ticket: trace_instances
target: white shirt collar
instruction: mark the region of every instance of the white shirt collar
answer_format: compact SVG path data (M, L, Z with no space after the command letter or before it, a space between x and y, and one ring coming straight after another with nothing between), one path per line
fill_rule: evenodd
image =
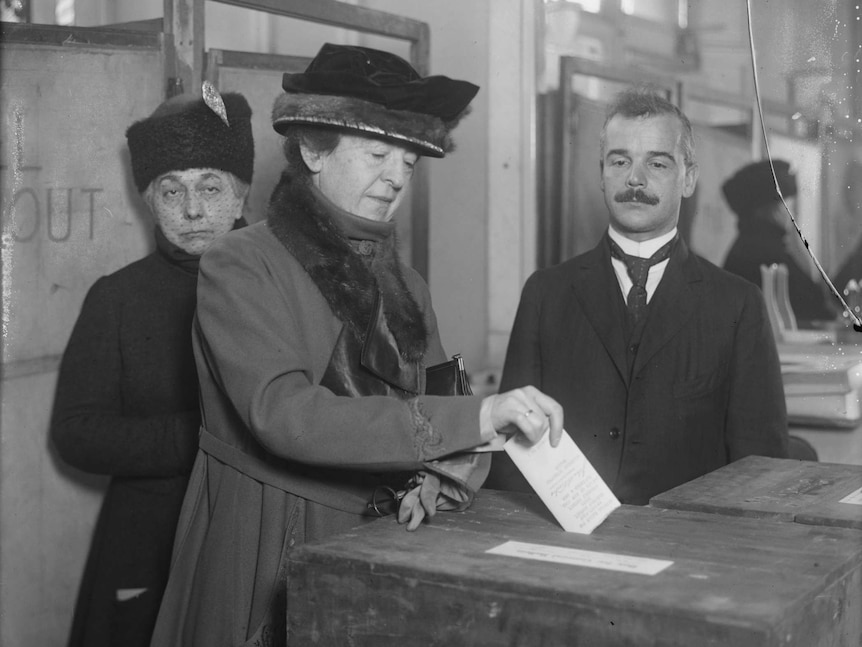
M672 239L677 233L676 227L671 231L659 237L640 242L634 241L624 236L611 227L607 230L611 239L615 241L626 254L643 258L648 258L651 256L666 243Z

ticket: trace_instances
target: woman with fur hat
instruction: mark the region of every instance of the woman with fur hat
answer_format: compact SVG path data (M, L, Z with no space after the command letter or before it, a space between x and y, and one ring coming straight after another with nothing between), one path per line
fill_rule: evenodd
M155 220L155 251L110 275L98 279L87 294L60 366L51 431L52 439L62 459L79 470L111 477L97 524L77 602L69 646L148 646L168 574L174 533L188 479L197 450L200 421L197 380L191 341L199 257L214 240L240 223L253 172L254 150L248 102L239 94L213 95L213 109L203 99L182 95L164 102L151 116L133 124L126 132L134 179Z
M399 491L398 519L413 531L439 509L465 509L488 473L489 455L472 450L516 432L535 440L549 429L553 446L563 430L560 405L531 387L487 398L426 395L424 368L445 361L427 286L415 271L398 261L392 219L421 157L442 157L453 148L450 134L479 88L443 76L420 77L405 60L381 50L324 44L304 73L283 75L283 93L273 106L273 127L283 136L287 167L272 196L267 220L218 240L202 259L194 340L200 378L203 426L199 451L179 525L171 575L152 645L217 646L284 644L287 555L293 547L369 522L382 512L377 493Z

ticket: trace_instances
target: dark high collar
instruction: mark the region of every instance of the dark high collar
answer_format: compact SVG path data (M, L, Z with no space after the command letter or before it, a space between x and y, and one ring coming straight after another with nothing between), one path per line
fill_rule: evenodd
M156 248L161 257L174 266L191 275L197 275L199 266L200 256L190 254L167 239L160 227L156 226L154 232L155 236Z
M159 225L156 225L154 232L156 248L161 257L171 264L192 275L197 275L199 267L200 255L194 255L187 252L167 239ZM238 229L247 226L247 224L244 217L240 217L234 222L233 229Z
M386 321L396 340L400 354L408 361L417 361L423 357L427 346L427 328L422 312L410 292L402 275L396 247L394 224L366 221L339 209L316 191L308 180L284 173L273 193L268 210L268 226L275 236L297 260L320 290L335 316L349 327L358 340L364 343L372 316L376 295L381 294ZM376 249L368 263L351 245L351 238L374 241Z
M367 241L382 242L394 235L396 225L394 221L383 222L357 216L337 206L324 195L317 187L310 183L306 185L312 197L320 206L323 211L332 219L333 223L347 239L355 241Z

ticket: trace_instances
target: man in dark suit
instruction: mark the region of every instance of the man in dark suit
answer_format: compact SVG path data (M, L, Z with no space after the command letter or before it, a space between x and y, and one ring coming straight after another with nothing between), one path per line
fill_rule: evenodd
M532 384L562 403L569 433L622 503L645 504L653 496L749 454L783 457L787 454L786 410L778 357L761 293L755 285L720 269L689 251L676 232L681 199L693 194L698 176L690 122L675 106L648 90L634 89L622 93L610 108L601 137L602 188L610 219L608 233L594 249L557 266L535 272L524 287L507 352L501 390ZM528 486L504 453L497 454L486 487L529 490Z

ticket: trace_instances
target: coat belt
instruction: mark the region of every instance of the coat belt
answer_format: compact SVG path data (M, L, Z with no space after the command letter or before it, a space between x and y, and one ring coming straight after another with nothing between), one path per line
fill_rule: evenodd
M369 514L368 504L379 481L374 475L350 471L308 466L278 458L262 457L235 447L216 437L202 426L198 449L209 457L240 472L249 478L264 484L328 507L355 514Z

